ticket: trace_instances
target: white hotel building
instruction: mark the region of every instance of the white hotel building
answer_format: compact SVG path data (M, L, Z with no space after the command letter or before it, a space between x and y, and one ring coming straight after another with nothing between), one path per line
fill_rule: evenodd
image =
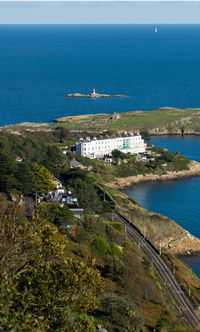
M76 144L76 153L81 155L92 159L97 158L102 158L106 155L111 155L112 151L116 149L124 153L130 152L132 154L144 153L146 150L146 144L142 138L140 134L126 134L126 133L122 136L117 137L99 138L94 137L92 138L88 137L84 140L82 137Z

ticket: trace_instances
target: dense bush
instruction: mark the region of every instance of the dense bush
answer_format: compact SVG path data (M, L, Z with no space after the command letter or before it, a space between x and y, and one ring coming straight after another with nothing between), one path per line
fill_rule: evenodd
M64 205L62 208L59 203L53 202L46 203L44 202L39 205L37 205L36 210L40 217L42 218L50 221L56 225L59 226L63 225L69 221L74 221L76 220L74 216L72 211L69 209L67 205Z
M126 299L123 297L116 294L109 294L105 297L104 297L101 303L103 314L104 312L104 320L105 320L119 327L124 330L133 331L138 331L142 328L144 323L143 319L140 315L136 313L134 303L128 303Z
M94 240L93 244L94 248L101 254L105 254L103 255L110 253L110 248L108 243L106 239L99 237L98 237Z

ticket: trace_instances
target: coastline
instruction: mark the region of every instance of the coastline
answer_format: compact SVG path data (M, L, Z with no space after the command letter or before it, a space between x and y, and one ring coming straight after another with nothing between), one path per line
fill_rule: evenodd
M108 183L105 185L113 189L126 189L131 187L132 185L137 184L149 182L159 182L176 180L195 176L200 176L200 163L196 162L197 161L192 160L189 166L189 170L180 171L178 172L172 171L174 172L169 172L166 174L161 175L155 174L147 174L143 175L131 176L124 178L117 178L114 180Z
M158 248L160 246L168 252L166 253L172 254L176 256L196 256L200 254L200 239L191 234L190 232L181 226L174 220L170 218L159 213L154 212L147 210L143 207L139 205L135 201L131 199L124 193L116 189L112 190L112 194L115 199L117 203L117 208L118 212L124 216L144 235L144 234L151 243Z

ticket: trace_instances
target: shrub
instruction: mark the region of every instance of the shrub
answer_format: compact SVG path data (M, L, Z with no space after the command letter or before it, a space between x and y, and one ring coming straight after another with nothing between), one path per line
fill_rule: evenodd
M105 222L105 224L113 227L117 230L121 232L123 231L123 227L122 223L118 222Z
M135 310L135 306L133 303L129 303L125 298L116 294L109 294L105 297L104 297L101 303L103 311L105 310L109 315L104 318L106 320L110 322L108 323L114 324L121 329L131 331L137 331L142 329L144 323L143 319Z
M124 273L124 266L122 262L120 261L118 257L114 256L108 256L106 259L106 263L104 268L102 272L102 276L116 282L118 282L123 279Z
M99 237L97 237L94 242L93 244L95 248L96 249L102 254L106 254L110 252L109 244L108 243L106 239Z
M117 256L117 257L121 259L122 257L122 252L119 247L113 244L114 245L111 245L110 251L111 255Z

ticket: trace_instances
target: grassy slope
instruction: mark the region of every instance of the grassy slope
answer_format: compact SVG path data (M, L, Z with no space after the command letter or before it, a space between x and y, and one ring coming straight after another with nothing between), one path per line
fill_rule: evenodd
M110 119L111 115L99 116L96 115L92 118L85 117L81 118L76 118L71 121L67 121L68 117L57 119L61 121L59 124L67 128L72 129L100 129L125 130L148 130L156 128L162 129L164 127L169 129L173 127L178 127L179 129L183 126L187 129L193 129L200 132L200 109L180 109L162 108L157 110L145 112L138 112L120 113L120 119L116 120Z

